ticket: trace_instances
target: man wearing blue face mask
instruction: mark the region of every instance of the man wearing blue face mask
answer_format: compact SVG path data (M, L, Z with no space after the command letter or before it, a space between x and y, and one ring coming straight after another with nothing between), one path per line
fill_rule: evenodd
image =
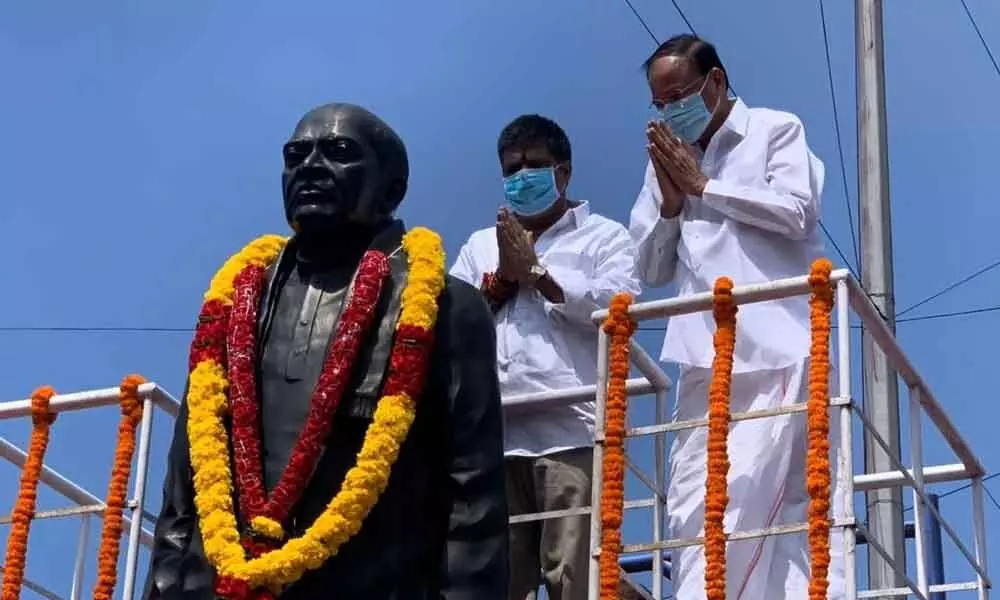
M537 115L523 115L504 127L498 145L506 204L498 212L495 226L475 232L461 250L451 274L481 288L496 316L498 376L503 397L596 384L597 328L590 320L591 312L607 306L615 292L639 293L635 246L624 226L591 212L588 202L570 200L567 192L572 170L570 142L557 123ZM512 516L590 506L594 402L577 404L513 406L505 407L505 444L508 502ZM540 582L544 584L551 600L586 600L589 562L589 517L585 515L516 523L511 526L511 600L535 599Z
M746 106L742 100L729 97L727 73L713 45L693 35L679 35L663 43L644 63L652 100L661 117L647 126L649 160L642 189L631 212L630 232L638 247L640 276L650 287L675 282L680 296L710 291L717 277L728 276L741 286L807 274L813 261L825 253L818 225L825 167L808 148L802 122L790 113ZM800 414L734 422L730 432L729 504L725 520L725 531L746 531L805 521L808 501L805 485L806 425ZM771 409L806 401L810 331L807 298L801 297L740 307L730 396L732 413ZM805 598L811 577L805 533L731 542L727 549L727 599ZM675 419L705 419L713 356L714 324L710 311L671 318L660 360L680 364ZM689 538L701 535L704 519L706 432L702 429L678 432L671 449L667 507L670 538ZM700 546L674 550L671 576L677 600L704 599L705 554ZM832 535L829 598L841 598L844 592L842 535ZM839 488L833 498L835 515L845 499ZM831 464L839 465L835 452Z

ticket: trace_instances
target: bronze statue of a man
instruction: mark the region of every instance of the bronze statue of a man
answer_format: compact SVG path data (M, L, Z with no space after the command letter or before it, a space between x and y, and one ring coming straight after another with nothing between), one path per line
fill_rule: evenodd
M407 189L408 159L402 140L385 122L359 106L333 103L305 114L284 148L284 211L294 233L290 240L270 235L255 240L223 265L207 291L191 350L188 384L169 455L163 500L144 598L148 600L254 599L423 600L506 600L507 571L507 512L502 464L502 419L495 364L495 336L492 314L476 289L445 275L440 238L424 228L408 231L393 216Z

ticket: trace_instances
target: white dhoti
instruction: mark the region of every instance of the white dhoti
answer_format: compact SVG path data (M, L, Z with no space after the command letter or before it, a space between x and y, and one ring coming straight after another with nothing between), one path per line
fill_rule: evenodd
M809 498L805 487L806 427L805 413L734 422L729 437L729 503L724 524L726 532L754 530L806 521ZM727 600L761 600L800 599L808 597L810 570L807 535L802 533L732 542L727 545ZM703 536L707 429L699 428L678 433L671 448L667 512L670 539ZM787 368L733 374L731 396L731 413L771 409L808 400L808 361ZM705 562L703 546L694 546L673 551L671 577L676 600L695 600L705 598L704 583ZM677 420L706 418L708 393L712 370L682 366L674 415ZM828 598L837 599L844 597L843 534L835 529L831 533L831 556ZM844 498L842 489L837 486L839 443L839 412L831 410L831 459L834 515L841 514Z

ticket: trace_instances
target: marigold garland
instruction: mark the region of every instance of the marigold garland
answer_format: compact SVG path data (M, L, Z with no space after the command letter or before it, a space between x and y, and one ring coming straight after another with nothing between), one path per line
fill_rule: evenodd
M390 472L415 416L417 399L423 388L438 309L437 302L445 283L445 257L439 235L420 227L404 235L403 244L409 263L408 279L402 293L401 306L385 387L354 467L347 473L341 487L324 511L301 537L290 539L280 547L248 560L241 540L233 504L233 484L225 422L229 407L225 361L225 341L237 277L249 264L264 268L274 260L285 240L272 236L253 242L228 261L212 281L192 345L187 424L194 474L195 498L206 555L218 574L216 593L227 598L268 597L262 588L272 589L296 581L305 571L317 568L338 552L341 545L356 534L388 483Z
M8 539L4 567L2 589L0 596L3 600L18 600L23 582L30 525L35 515L38 484L49 439L50 428L57 416L49 410L50 399L55 395L53 388L45 386L33 391L31 398L31 407L32 429L28 453L22 472L17 500L12 515L11 528Z
M234 467L237 481L240 513L252 526L253 532L268 539L257 543L251 538L244 541L254 556L258 556L284 537L282 525L301 496L316 465L324 441L329 433L334 415L349 381L358 352L372 325L384 282L390 269L387 257L381 251L369 250L362 258L310 401L309 413L290 455L288 463L270 494L265 491L261 456L256 373L257 359L257 315L266 274L265 268L255 265L248 266L236 278L227 344L228 375L233 428Z
M623 519L625 463L624 442L625 438L627 403L626 381L629 373L630 340L637 326L627 312L633 298L627 293L620 293L613 297L609 309L609 316L602 327L610 337L608 379L606 401L604 454L602 463L603 481L600 506L601 528L601 548L599 560L599 599L604 600L618 600L620 587L619 558L622 543L621 530Z
M138 387L146 381L140 375L129 375L121 382L119 390L119 402L122 415L119 423L114 462L106 500L99 553L97 582L93 591L93 599L98 600L111 600L117 581L117 568L121 538L123 529L123 513L127 500L127 489L136 442L136 429L142 417L143 405L138 393Z
M810 306L811 339L809 377L809 396L807 406L807 424L808 448L806 468L807 472L807 487L810 498L808 520L808 535L811 560L811 579L809 589L809 600L825 600L827 596L830 555L830 527L831 467L829 457L829 396L831 316L834 299L830 278L832 263L826 259L819 259L813 263L809 278L812 294L809 302Z
M734 351L735 347L737 307L732 296L733 281L721 276L714 285L713 314L717 327L713 340L715 352L712 370L712 378L708 399L707 467L706 474L704 531L705 573L706 600L726 600L726 535L724 531L724 519L729 500L727 478L730 467L728 452L728 438L730 422L730 400Z

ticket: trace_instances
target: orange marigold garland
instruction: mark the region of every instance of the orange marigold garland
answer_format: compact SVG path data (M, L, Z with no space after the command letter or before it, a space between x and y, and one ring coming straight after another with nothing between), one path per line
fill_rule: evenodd
M726 536L724 530L724 518L729 499L727 479L730 466L727 443L730 423L730 399L736 330L736 319L737 307L732 296L733 283L729 278L721 277L716 281L714 289L713 312L717 327L714 337L715 356L713 361L711 386L709 390L708 409L707 459L704 520L705 586L707 600L726 600Z
M810 498L808 520L809 529L808 534L812 574L809 590L809 600L825 600L827 596L830 550L829 541L831 524L829 515L831 490L831 479L828 400L829 395L831 315L833 303L833 289L830 282L832 267L830 260L820 259L813 263L809 278L812 294L810 302L811 341L809 375L809 396L807 406L807 424L808 450L806 467L807 473L807 487Z
M31 522L35 514L38 483L49 439L50 428L57 415L49 411L49 401L56 394L50 386L44 386L34 391L31 398L32 431L28 453L22 472L18 496L12 516L11 529L9 534L3 576L1 600L18 600L23 582L29 531Z
M132 461L136 445L136 429L142 417L143 405L138 393L138 387L146 381L140 375L129 375L120 383L119 400L122 416L119 423L115 454L114 464L105 505L101 541L98 563L98 575L93 594L94 600L111 600L117 581L117 568L120 544L123 527L123 512L127 500L126 496Z
M620 293L613 298L610 305L609 317L604 324L604 331L610 336L609 367L606 402L604 455L602 464L603 478L600 509L601 525L601 549L599 561L600 588L599 599L604 600L617 600L619 596L619 557L621 549L621 529L623 518L625 464L624 444L627 403L626 382L629 372L630 339L637 326L628 314L628 308L632 301L631 295Z

